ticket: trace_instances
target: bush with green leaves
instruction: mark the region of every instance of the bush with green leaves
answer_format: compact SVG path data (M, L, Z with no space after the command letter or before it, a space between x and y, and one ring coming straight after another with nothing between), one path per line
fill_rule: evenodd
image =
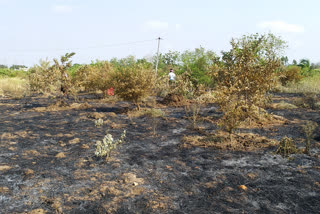
M260 107L263 106L266 99L266 92L272 88L275 83L275 71L280 68L281 64L280 55L284 47L284 42L280 39L271 34L264 35L254 34L231 40L231 50L226 52L222 52L222 58L220 59L216 58L215 64L212 67L213 77L217 83L216 92L217 102L224 115L220 121L220 126L230 132L231 132L239 126L241 122L252 116L256 112L256 107Z
M0 68L0 77L19 77L25 79L23 78L27 78L28 74L28 72L23 70L15 70L7 68Z
M208 87L212 87L215 85L215 81L210 76L210 68L214 63L215 60L217 56L213 51L207 51L202 47L198 48L197 48L193 51L186 51L181 54L182 68L182 69L178 71L178 74L187 72L190 80L194 86L194 87L198 88L200 85L204 85Z
M214 79L211 78L210 73L210 68L214 62L214 61L217 56L213 51L207 50L201 47L191 51L188 50L181 53L174 51L169 51L168 53L160 54L159 57L159 61L158 72L160 76L167 76L170 68L173 68L178 77L179 76L184 75L184 77L188 77L188 81L191 82L195 89L203 85L207 87L213 87L215 84ZM153 58L154 62L156 62L156 58Z

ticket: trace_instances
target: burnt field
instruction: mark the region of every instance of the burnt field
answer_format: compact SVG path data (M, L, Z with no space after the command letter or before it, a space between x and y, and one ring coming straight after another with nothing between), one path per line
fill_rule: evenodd
M320 124L320 111L302 108L292 109L283 109L271 108L265 109L276 118L265 124L254 124L240 128L234 138L238 144L211 141L219 130L215 122L222 116L215 104L209 104L202 106L198 116L197 129L193 126L184 105L166 105L158 103L156 107L165 114L160 117L153 117L149 115L133 116L134 106L130 103L118 101L106 101L89 96L83 96L75 103L68 99L65 103L56 103L55 99L35 96L18 99L0 98L0 213L182 213L320 213L320 193L319 128L316 129L311 148L311 155L295 154L288 158L273 154L279 144L280 139L286 136L294 139L298 147L304 147L304 136L300 126L308 119ZM109 159L95 157L96 141L103 138L107 131L117 139L125 129L127 135L124 143L113 151ZM290 102L301 95L277 94L273 98L273 103ZM105 121L101 127L96 127L94 121L101 118Z

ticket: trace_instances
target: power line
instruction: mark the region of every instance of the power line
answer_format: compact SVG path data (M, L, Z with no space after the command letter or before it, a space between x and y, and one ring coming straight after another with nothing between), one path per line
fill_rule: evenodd
M85 47L67 48L51 49L43 49L23 50L9 50L9 52L53 52L60 51L77 50L82 50L93 49L109 47L114 47L130 45L145 43L149 42L154 41L154 39L147 40L128 42L121 43L107 44L100 45Z
M157 55L156 68L155 72L157 76L157 72L159 60L159 52L160 44L160 40L162 40L162 38L160 37L157 38L158 42Z

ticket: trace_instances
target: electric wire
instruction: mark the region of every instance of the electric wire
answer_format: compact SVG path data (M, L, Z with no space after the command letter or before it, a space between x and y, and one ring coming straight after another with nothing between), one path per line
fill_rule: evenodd
M154 39L150 40L143 40L139 41L127 42L111 44L95 45L96 46L82 47L64 48L59 48L53 49L55 48L49 49L41 49L25 50L21 49L19 51L18 49L14 50L9 50L8 52L29 52L55 52L59 51L76 50L83 50L94 49L110 47L128 46L132 45L145 43L149 42L154 41Z

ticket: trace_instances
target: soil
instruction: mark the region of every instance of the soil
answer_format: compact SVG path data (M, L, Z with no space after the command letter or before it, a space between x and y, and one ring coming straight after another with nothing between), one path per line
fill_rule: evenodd
M0 109L0 213L182 213L320 213L320 194L319 127L312 141L311 155L295 154L287 158L274 154L280 139L286 136L294 139L298 147L304 147L304 136L300 129L305 120L312 120L320 125L320 111L302 108L292 109L266 109L275 119L263 124L249 124L240 128L231 141L225 141L231 136L218 130L216 122L222 115L215 103L202 106L196 126L188 116L183 106L175 105L159 105L165 116L153 118L149 115L129 117L127 112L133 110L135 106L126 102L108 102L84 94L76 104L69 100L58 103L49 97L32 96L17 99L9 98L1 98ZM102 140L107 131L117 140L124 130L128 133L125 142L113 150L109 159L94 156L96 140ZM302 95L296 94L274 94L273 102L290 102ZM101 118L105 121L102 126L96 127L94 121Z

